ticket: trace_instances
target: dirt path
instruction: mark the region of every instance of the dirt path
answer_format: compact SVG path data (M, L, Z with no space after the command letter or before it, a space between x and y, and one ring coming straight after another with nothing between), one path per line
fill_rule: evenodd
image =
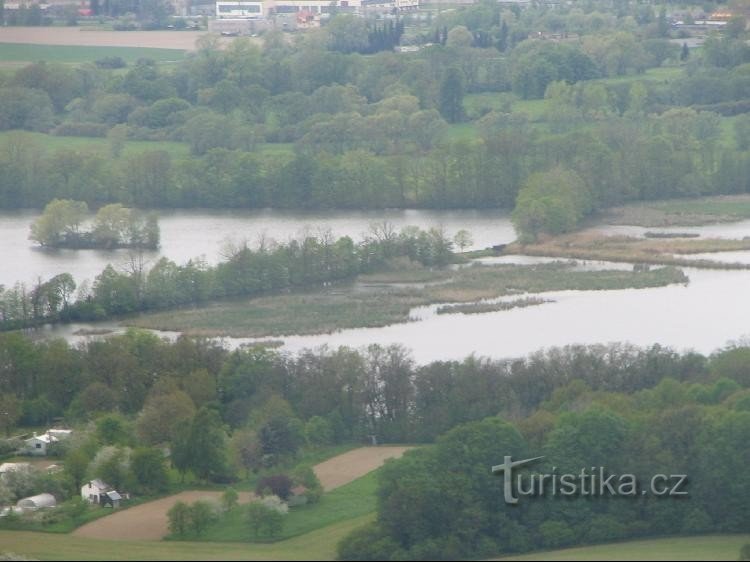
M131 508L123 510L110 516L104 517L83 526L74 531L73 535L77 537L116 540L161 540L168 532L168 525L167 512L177 501L190 502L201 500L219 500L222 492L202 491L189 491L184 492ZM240 495L240 503L248 503L252 498L252 494L243 491Z
M11 43L72 46L74 45L98 47L103 46L156 48L189 50L195 50L197 39L207 33L203 31L124 31L88 30L72 27L0 27L0 43ZM232 39L222 38L222 43Z
M329 491L346 484L380 467L388 459L401 457L410 447L396 446L384 446L380 447L366 447L353 450L328 460L313 468L325 491Z
M219 500L222 492L210 491L187 491L118 512L82 526L73 532L73 536L85 538L117 540L161 540L168 532L168 523L167 512L176 502L181 501L188 503L203 499ZM325 490L329 491L346 484L380 467L387 459L400 457L410 447L391 446L367 447L352 450L313 467ZM240 495L240 503L249 503L254 495L243 491Z

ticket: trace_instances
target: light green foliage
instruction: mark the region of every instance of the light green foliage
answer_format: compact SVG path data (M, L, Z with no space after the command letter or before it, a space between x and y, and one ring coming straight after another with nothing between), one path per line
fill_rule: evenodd
M81 224L85 219L88 213L88 207L85 202L55 199L46 205L43 213L31 226L30 239L44 246L53 246L65 240L65 238L78 233Z
M131 463L131 468L136 482L139 488L147 493L156 493L165 491L168 487L169 483L169 478L166 465L166 460L162 451L158 449L144 448L138 448L133 453Z
M237 491L232 487L226 489L222 495L222 499L221 500L224 511L229 511L237 507L239 498Z
M533 174L519 193L516 208L513 213L513 221L522 241L535 241L540 234L560 234L574 229L583 217L591 211L591 201L583 181L576 173L558 167L549 172Z
M182 536L186 534L190 527L190 507L185 503L181 501L178 501L170 508L167 514L169 521L169 528L172 535Z

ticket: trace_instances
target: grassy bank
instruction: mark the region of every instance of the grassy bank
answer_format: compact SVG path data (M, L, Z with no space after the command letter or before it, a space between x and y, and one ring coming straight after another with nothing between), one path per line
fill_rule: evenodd
M607 224L628 225L648 227L689 226L698 226L723 222L730 222L750 218L750 195L735 195L698 198L669 200L654 202L632 204L610 209L602 215L601 220Z
M712 253L750 250L750 239L737 240L725 239L645 239L623 236L610 236L589 232L579 232L527 245L516 243L509 245L506 249L507 254L521 254L582 260L599 260L616 262L635 263L716 269L749 269L749 265L738 263L726 263L709 260L690 259L690 254Z
M408 321L410 310L417 306L441 303L468 303L509 295L565 290L608 290L653 287L688 281L683 272L673 268L664 268L646 272L616 271L580 271L564 263L529 266L502 265L498 266L475 265L450 272L447 278L445 270L433 273L439 284L409 288L402 285L393 288L381 287L376 290L368 290L359 286L339 287L334 290L273 296L254 299L218 303L203 307L140 315L125 321L127 325L144 328L185 332L193 335L251 337L318 334L359 327L377 327Z
M637 561L641 560L688 561L692 560L715 561L738 560L741 547L750 542L750 535L722 535L714 536L685 537L635 541L538 553L522 556L505 558L501 560L536 561L565 561L626 560Z

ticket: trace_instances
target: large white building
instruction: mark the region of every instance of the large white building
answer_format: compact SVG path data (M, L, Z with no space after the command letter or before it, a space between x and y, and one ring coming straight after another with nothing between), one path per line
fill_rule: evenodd
M222 19L259 19L264 17L263 8L263 2L235 1L218 1L216 4L216 17Z

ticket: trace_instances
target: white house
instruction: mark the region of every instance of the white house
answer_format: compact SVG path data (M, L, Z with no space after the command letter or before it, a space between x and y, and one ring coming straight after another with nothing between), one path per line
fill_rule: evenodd
M33 434L33 436L25 441L26 453L37 456L43 456L47 455L50 446L71 436L72 430L50 429L46 433L41 435Z
M17 510L28 511L35 511L39 509L56 507L56 500L54 496L47 493L37 495L25 498L18 501L17 506Z
M95 479L84 484L81 489L81 498L91 503L103 506L110 505L114 508L119 507L122 496L109 485L99 479Z

